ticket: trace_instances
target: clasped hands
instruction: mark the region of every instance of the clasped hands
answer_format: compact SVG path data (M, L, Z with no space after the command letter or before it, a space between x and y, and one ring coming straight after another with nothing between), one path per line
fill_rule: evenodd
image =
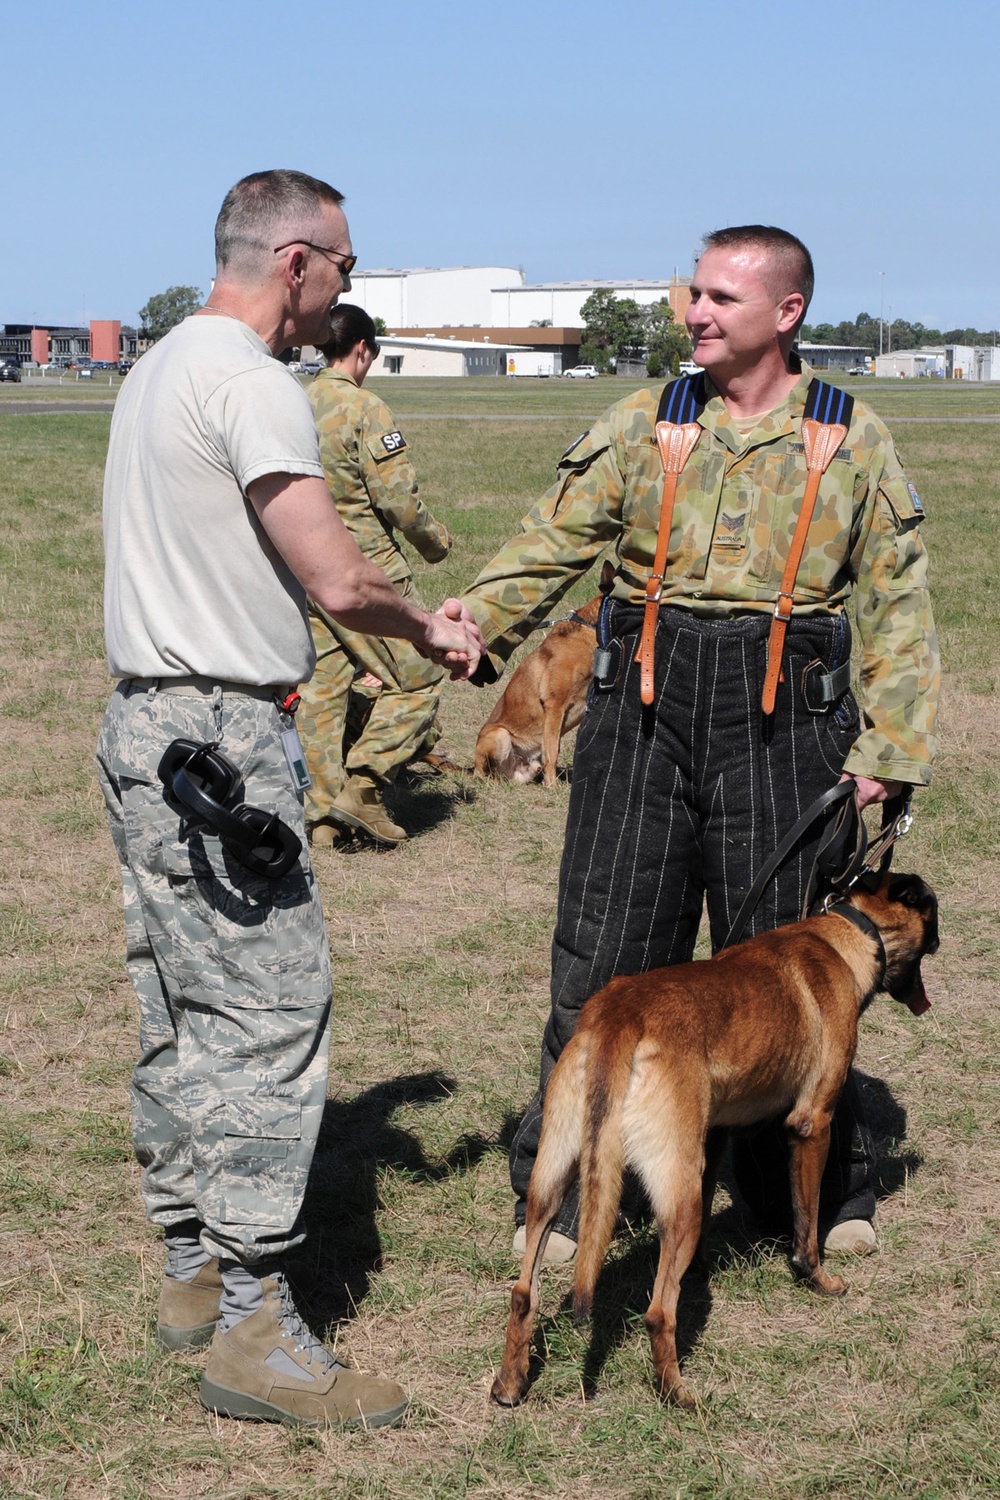
M447 598L436 612L426 617L427 630L424 640L414 643L419 653L447 669L452 680L466 680L472 676L485 649L485 643L472 611L464 601L454 598Z

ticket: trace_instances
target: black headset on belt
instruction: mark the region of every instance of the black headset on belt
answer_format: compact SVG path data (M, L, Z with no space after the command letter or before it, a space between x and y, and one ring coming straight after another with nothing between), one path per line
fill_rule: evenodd
M218 835L224 847L249 870L273 881L289 872L300 856L302 844L295 832L275 814L235 801L243 787L239 770L211 743L203 744L179 737L168 746L158 765L158 775L169 797Z

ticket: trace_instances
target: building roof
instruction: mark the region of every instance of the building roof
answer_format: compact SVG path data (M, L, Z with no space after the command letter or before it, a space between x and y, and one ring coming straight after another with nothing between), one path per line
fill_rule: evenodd
M453 343L463 340L479 345L486 344L497 347L509 340L515 344L534 348L540 345L559 347L566 345L580 345L582 331L580 327L524 326L509 327L494 325L440 325L433 327L395 328L388 330L387 336L393 335L414 340L432 336L444 342Z
M477 340L456 339L447 336L443 337L428 334L406 335L387 335L379 335L378 342L383 350L391 346L401 346L453 350L473 350L481 352L485 349L499 350L504 352L515 351L528 352L528 346L522 344L504 343L496 342L489 338Z
M457 271L496 270L505 269L520 274L519 268L494 265L484 266L463 265L451 267L370 268L364 268L351 273L353 280L358 278L397 277L425 274L447 274Z
M636 278L625 280L608 279L602 278L559 282L527 283L519 287L500 287L492 289L499 291L577 291L597 288L618 290L667 288L674 286L690 285L690 278L673 276L653 279Z

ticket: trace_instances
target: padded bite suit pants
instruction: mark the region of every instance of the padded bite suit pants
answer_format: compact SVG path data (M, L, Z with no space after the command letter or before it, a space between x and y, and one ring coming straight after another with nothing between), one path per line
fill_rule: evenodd
M657 629L654 703L642 708L635 656L642 610L615 603L610 630L624 643L619 681L604 691L594 685L577 739L552 953L551 1011L543 1039L539 1089L517 1129L510 1156L511 1182L518 1200L514 1216L523 1223L528 1183L538 1147L545 1087L556 1060L572 1034L583 1002L615 976L691 960L705 900L714 952L720 947L758 870L810 802L837 781L858 731L858 708L849 692L820 714L809 711L802 696L802 672L817 657L829 670L849 658L851 633L845 617L793 619L787 634L775 713L765 718L760 707L771 616L762 612L722 619L697 618L682 608L662 606ZM876 1205L870 1180L873 1151L852 1072L838 1105L821 1195L821 1225L872 1215ZM784 1233L790 1222L786 1143L780 1120L735 1135L736 1183L764 1230ZM770 883L747 929L747 936L800 918L820 827ZM576 1195L564 1205L555 1227L575 1237Z

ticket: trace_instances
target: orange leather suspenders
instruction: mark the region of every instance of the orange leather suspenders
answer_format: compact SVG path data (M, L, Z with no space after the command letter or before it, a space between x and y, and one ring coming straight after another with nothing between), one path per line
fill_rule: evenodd
M646 598L642 631L634 661L640 664L640 693L642 704L652 705L654 694L654 665L656 628L671 529L678 477L700 438L701 428L693 418L704 403L704 377L699 374L673 382L666 387L661 398L654 430L664 472L664 479L653 568L646 585Z
M803 553L822 476L847 436L854 404L853 396L816 378L810 383L802 426L808 478L774 608L761 708L766 716L774 710L787 625L792 613L795 581ZM643 705L652 704L656 624L667 556L678 477L700 438L701 429L694 417L705 399L701 375L674 382L663 392L654 432L665 475L653 570L647 583L643 626L635 661L640 664L640 692Z

